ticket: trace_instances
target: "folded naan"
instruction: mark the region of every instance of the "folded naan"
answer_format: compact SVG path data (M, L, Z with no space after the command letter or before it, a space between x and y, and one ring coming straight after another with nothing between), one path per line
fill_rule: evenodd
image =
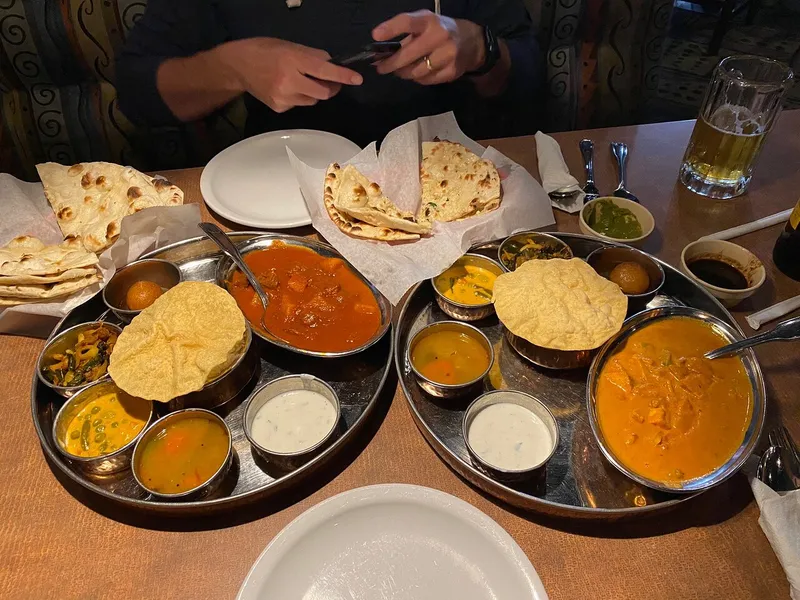
M176 186L165 180L153 178L129 167L103 162L93 162L66 166L55 163L44 163L36 166L43 184L45 195L55 212L60 229L66 238L73 237L80 238L85 248L93 252L100 252L114 243L120 232L123 217L149 207L183 204L183 192Z
M492 162L481 158L460 144L444 140L422 143L422 162L420 170L422 189L422 200L418 218L419 222L451 221L484 214L499 207L501 199L501 187L499 173Z
M412 213L399 210L389 199L385 197L377 184L370 181L350 165L344 168L333 162L328 168L325 179L324 198L325 207L331 219L341 231L353 236L384 241L415 240L419 238L421 233L428 233L431 227L418 224Z

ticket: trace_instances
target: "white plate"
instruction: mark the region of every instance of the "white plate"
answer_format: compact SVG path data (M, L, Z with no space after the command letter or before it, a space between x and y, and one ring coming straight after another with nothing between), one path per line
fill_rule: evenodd
M288 145L300 159L315 168L326 168L331 162L348 160L361 150L356 144L335 134L311 130L285 130L261 134L241 141L219 153L207 164L201 175L200 188L205 201L210 208L223 217L238 224L259 228L278 229L309 225L311 221L285 149Z
M412 485L388 484L360 488L343 493L314 506L294 520L273 539L252 567L238 594L238 600L442 600L446 599L469 600L547 600L547 595L535 570L519 546L498 524L468 503L440 491Z

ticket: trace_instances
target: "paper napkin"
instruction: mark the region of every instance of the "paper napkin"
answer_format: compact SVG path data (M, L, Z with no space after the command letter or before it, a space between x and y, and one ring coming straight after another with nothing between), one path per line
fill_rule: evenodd
M581 189L579 182L571 175L565 162L558 142L553 138L539 131L535 135L537 146L538 165L543 189L549 194L554 191L573 191L578 192L576 195L561 199L551 198L552 206L569 213L576 213L582 208L585 195Z

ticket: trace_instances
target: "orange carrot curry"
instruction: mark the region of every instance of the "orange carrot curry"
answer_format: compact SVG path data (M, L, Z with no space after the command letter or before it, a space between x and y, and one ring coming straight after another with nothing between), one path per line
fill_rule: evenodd
M705 359L702 354L728 343L708 325L690 318L675 317L657 321L632 334L622 348L611 357L601 371L596 394L596 406L600 428L613 454L632 471L646 478L672 484L704 476L726 462L741 444L751 419L753 408L752 390L742 361L736 357L712 360Z
M276 242L268 248L246 253L245 260L270 298L264 321L271 334L296 347L312 351L335 352L350 350L367 342L379 329L381 321L380 309L369 287L340 258L326 258L309 249ZM252 326L261 330L260 321L264 311L257 296L243 274L237 270L229 282L228 288Z

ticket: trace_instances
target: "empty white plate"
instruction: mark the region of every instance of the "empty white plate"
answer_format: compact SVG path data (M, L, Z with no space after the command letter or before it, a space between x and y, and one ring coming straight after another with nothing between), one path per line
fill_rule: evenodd
M310 130L285 130L261 134L241 141L220 152L203 169L200 184L201 192L207 205L222 217L239 224L259 228L278 229L309 225L311 220L289 161L285 147L289 146L300 159L316 168L326 168L331 162L348 160L361 150L356 144L340 136L326 132Z
M547 595L535 570L519 546L498 524L468 503L440 491L412 485L389 484L358 488L331 498L311 508L292 522L275 537L255 563L239 591L238 600L448 600L547 600Z

